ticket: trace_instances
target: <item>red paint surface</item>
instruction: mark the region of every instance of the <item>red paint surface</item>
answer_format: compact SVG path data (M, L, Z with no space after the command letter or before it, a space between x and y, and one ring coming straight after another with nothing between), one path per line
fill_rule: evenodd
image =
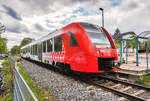
M63 47L63 51L61 52L53 52L45 54L44 55L44 59L47 60L61 62L65 64L70 64L72 70L77 71L84 72L97 73L106 72L104 71L98 71L98 57L105 58L115 58L115 60L118 60L118 57L115 45L109 33L102 27L103 30L106 34L110 41L112 46L113 46L113 49L95 49L95 48L90 39L87 33L82 26L78 23L72 23L61 29L62 33ZM79 45L78 46L70 47L69 42L69 32L71 32L74 34ZM117 69L115 68L111 70L109 71L116 71ZM103 53L103 57L102 55Z

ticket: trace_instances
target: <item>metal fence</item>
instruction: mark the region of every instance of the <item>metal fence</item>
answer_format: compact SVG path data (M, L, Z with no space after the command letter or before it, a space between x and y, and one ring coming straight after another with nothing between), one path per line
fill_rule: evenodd
M18 70L18 67L15 67L14 72L14 96L13 101L38 101L36 97L34 95L30 88L29 88L27 84L21 75Z

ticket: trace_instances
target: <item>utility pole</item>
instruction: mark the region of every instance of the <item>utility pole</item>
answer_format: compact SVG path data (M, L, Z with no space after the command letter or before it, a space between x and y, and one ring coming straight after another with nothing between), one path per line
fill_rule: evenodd
M102 11L102 27L104 27L104 9L102 8L100 8L98 9Z

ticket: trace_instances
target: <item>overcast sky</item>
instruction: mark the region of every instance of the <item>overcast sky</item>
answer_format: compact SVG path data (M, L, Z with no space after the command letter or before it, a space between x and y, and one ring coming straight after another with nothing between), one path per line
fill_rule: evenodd
M4 24L6 27L6 31L3 35L4 38L5 36L8 40L8 47L9 49L15 45L19 45L21 40L25 37L30 37L36 39L40 38L41 36L45 35L54 30L62 27L72 22L87 22L95 24L101 25L101 13L99 10L100 7L104 8L105 26L106 29L112 34L114 34L115 28L119 28L121 32L124 32L133 31L137 34L138 34L144 31L149 31L150 29L150 1L148 0L0 0L0 22Z

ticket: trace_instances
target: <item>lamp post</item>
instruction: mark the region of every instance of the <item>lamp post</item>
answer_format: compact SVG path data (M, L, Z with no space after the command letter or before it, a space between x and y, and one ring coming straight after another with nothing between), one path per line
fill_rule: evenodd
M104 9L102 8L100 8L98 9L102 11L102 25L104 28Z

